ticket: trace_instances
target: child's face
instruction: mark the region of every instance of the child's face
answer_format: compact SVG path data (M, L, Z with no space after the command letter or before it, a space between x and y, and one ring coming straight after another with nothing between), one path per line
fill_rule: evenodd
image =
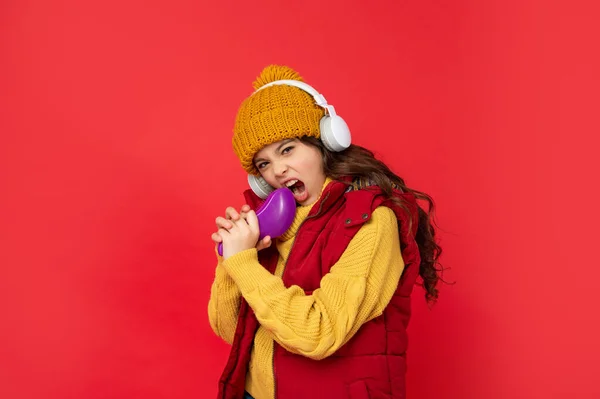
M287 139L268 145L257 152L254 158L254 163L264 179L273 187L278 188L286 186L291 189L297 202L301 205L312 205L320 195L325 179L322 156L320 150L297 139Z

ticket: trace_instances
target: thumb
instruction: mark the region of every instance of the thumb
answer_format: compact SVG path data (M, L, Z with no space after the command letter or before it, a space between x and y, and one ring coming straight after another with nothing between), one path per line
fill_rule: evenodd
M271 237L270 236L266 236L261 240L260 240L257 246L257 250L260 250L265 249L270 247L272 243Z

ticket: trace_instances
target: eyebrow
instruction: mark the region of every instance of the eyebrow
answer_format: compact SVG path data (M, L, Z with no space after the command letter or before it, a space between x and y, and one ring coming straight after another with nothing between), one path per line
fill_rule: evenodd
M295 139L286 139L277 147L275 151L278 152L279 152L281 148L291 142L295 141ZM256 158L254 162L255 163L261 161L266 161L265 159L261 158Z

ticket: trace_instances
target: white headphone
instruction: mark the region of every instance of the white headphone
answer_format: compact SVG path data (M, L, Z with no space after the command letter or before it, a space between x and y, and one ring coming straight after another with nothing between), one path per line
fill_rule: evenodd
M269 83L261 87L254 92L255 93L267 87L278 85L285 85L297 87L311 95L314 99L316 104L327 111L320 121L320 138L326 148L333 152L341 152L350 146L351 142L351 136L350 131L345 121L338 115L337 115L333 106L328 104L324 96L319 93L311 86L303 82L295 80L278 80ZM274 189L260 176L248 175L248 183L255 194L264 200Z

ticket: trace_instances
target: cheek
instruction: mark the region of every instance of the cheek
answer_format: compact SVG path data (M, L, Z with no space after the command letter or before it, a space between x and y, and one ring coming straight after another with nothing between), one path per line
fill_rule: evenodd
M273 186L276 185L276 180L273 175L274 174L269 171L268 171L261 173L261 175L266 182L270 184L269 185Z
M308 157L304 159L298 165L298 171L302 173L306 178L310 178L312 180L318 180L323 174L323 167L321 162L321 158Z

